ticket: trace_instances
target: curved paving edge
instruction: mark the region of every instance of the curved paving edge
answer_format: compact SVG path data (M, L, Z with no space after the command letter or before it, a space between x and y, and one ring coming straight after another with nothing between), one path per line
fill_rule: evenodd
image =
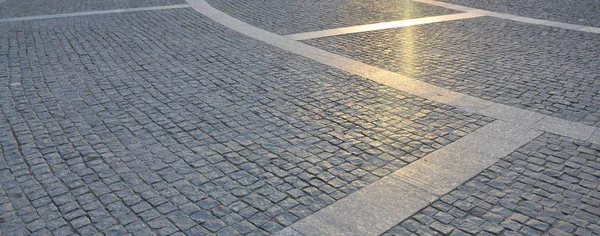
M379 234L412 214L483 170L498 160L541 134L541 130L566 133L576 136L587 136L589 141L593 139L593 132L600 132L597 128L593 130L576 130L586 127L576 123L566 123L562 120L540 115L535 113L520 113L512 107L504 106L462 95L400 75L383 70L333 54L311 54L319 51L309 51L301 53L287 48L300 46L297 50L311 49L306 44L281 46L287 41L278 41L282 36L274 35L273 42L266 42L294 53L308 57L321 63L363 76L372 80L431 100L440 99L449 104L453 104L469 111L474 110L479 113L501 118L469 135L388 176L341 200L285 229L280 234L294 234L321 235L325 234L366 235ZM249 35L256 38L262 35Z
M196 11L217 22L237 32L285 50L308 58L329 66L348 72L420 97L454 106L465 110L508 122L517 126L543 131L590 142L600 144L600 128L561 119L502 104L492 102L433 85L373 66L313 47L286 37L258 28L234 18L212 7L205 0L187 0L188 4Z
M441 7L465 12L481 14L487 16L528 23L533 24L542 25L561 28L572 30L594 33L600 34L600 28L596 27L580 25L559 22L555 21L545 20L515 15L490 11L454 4L432 0L411 0L413 1Z
M0 18L0 23L15 22L19 21L38 20L51 19L68 17L83 16L95 15L104 14L118 13L133 12L141 11L162 10L173 9L186 8L191 7L186 4L180 4L178 5L156 6L152 7L130 8L118 9L106 10L90 11L69 13L59 14L45 15L29 16L25 17L5 18ZM0 4L1 2L7 0L0 0Z
M292 235L296 234L313 235L378 235L383 233L462 184L498 161L539 136L543 132L521 127L516 127L510 123L502 121L495 121L456 141L418 160L313 214L293 224L276 235Z
M231 29L243 34L293 53L301 55L316 61L366 78L374 81L421 97L455 106L462 109L498 119L457 141L432 153L305 218L280 231L276 235L377 235L384 232L495 163L501 158L513 152L545 132L552 133L600 144L600 132L598 128L556 118L501 104L494 103L439 87L321 50L293 40L252 26L215 9L203 0L186 0L194 10Z

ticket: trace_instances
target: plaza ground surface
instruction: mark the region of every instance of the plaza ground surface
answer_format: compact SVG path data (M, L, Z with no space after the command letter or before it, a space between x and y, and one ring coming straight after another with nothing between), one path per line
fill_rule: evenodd
M196 0L32 1L0 0L0 235L499 235L600 235L600 27L600 1L588 0L568 4L560 1L381 0L326 1Z

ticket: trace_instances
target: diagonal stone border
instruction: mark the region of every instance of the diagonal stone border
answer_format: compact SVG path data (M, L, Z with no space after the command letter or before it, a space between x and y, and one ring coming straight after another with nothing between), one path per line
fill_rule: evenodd
M452 91L340 56L252 26L216 10L203 0L187 0L192 8L211 19L233 30L290 52L301 55L319 62L424 98L458 107L464 110L499 119L454 142L342 199L280 231L275 235L379 235L479 173L496 162L501 158L511 153L543 133L548 132L600 144L600 132L598 128L547 116L542 114L488 101Z
M600 144L600 135L599 128L579 123L564 120L506 105L492 102L433 85L373 66L313 47L292 39L263 30L236 19L212 7L205 0L187 0L188 4L196 11L221 24L240 33L285 50L311 59L326 65L348 72L420 97L454 106L465 110L533 129Z
M346 27L310 32L286 35L286 37L296 40L305 40L339 35L363 32L387 29L434 23L479 17L483 16L485 15L474 13L459 13L457 14L453 14L420 18L404 20L362 25Z
M26 17L6 18L0 18L0 23L16 22L20 21L39 20L60 18L80 16L84 16L95 15L116 13L133 12L141 11L162 10L170 9L189 8L190 6L186 4L182 4L178 5L161 6L147 7L135 8L117 9L109 10L91 11L70 13L60 14L46 15L30 16ZM1 4L3 0L0 0Z
M523 127L515 126L514 124L498 120L476 131L373 183L368 186L293 224L276 235L379 235L402 221L475 176L498 161L537 137L544 132Z
M413 1L441 7L460 11L481 14L487 16L517 21L526 23L542 25L561 28L572 30L594 33L600 34L600 28L596 27L586 26L559 22L525 17L509 14L490 11L474 8L443 2L432 0L411 0Z

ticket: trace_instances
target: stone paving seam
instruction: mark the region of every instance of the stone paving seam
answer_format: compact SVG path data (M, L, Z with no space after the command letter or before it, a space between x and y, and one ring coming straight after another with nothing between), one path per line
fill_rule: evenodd
M0 105L9 122L0 122L0 133L14 130L17 136L0 135L0 144L5 145L5 160L0 159L0 183L4 190L17 192L24 185L24 194L17 207L58 215L64 210L69 220L80 213L91 216L75 221L78 234L95 225L103 233L114 235L142 235L179 233L198 235L202 233L266 235L275 232L433 151L489 123L492 119L410 95L240 35L187 8L167 11L152 11L26 22L7 25L8 31L0 31L3 44L0 50L1 57L21 60L0 60L0 78L7 78L4 86L0 86L0 97L8 97ZM39 207L41 191L32 194L28 184L20 181L37 173L45 173L44 179L81 184L68 186L74 196L59 197L57 210L47 211ZM35 234L42 223L57 235L67 235L68 221L48 222L49 214L40 215L43 220L31 222L32 216L16 213L0 226L3 231L28 230ZM28 163L37 163L34 174L23 171L25 158ZM83 210L71 213L73 202L83 202ZM53 200L60 187L42 199ZM17 154L17 140L25 152ZM37 52L28 56L29 62L24 57L26 52ZM41 83L39 77L52 82ZM37 66L51 63L54 67ZM63 223L66 228L56 229Z
M544 133L509 155L500 159L499 161L407 219L401 222L382 235L386 236L397 235L566 235L600 235L599 221L600 191L598 184L600 161L599 157L600 145L548 133Z
M291 225L291 229L286 230L276 235L286 235L296 232L306 235L379 235L449 192L461 185L498 161L534 139L544 132L539 131L498 120L487 125L464 137L422 158L350 195L303 219Z
M600 144L600 129L598 129L588 140L589 142L598 144L599 142Z
M433 85L351 59L313 47L286 37L269 32L258 28L234 18L214 8L204 0L187 0L188 4L196 11L221 24L231 29L248 36L296 54L301 55L316 61L377 82L426 99L447 104L476 113L517 124L531 126L543 131L593 142L598 139L591 139L592 135L599 128L560 119L556 119L554 124L566 128L556 129L543 124L548 121L543 119L548 116L518 108L477 98ZM578 133L574 137L572 132L564 132L569 129L576 130L588 130L584 134Z
M174 9L185 8L189 8L190 6L186 4L181 4L177 5L159 6L150 7L132 8L118 9L108 10L90 11L70 13L58 14L46 15L30 16L24 17L6 18L0 19L0 23L4 23L21 21L38 20L52 19L69 17L82 16L96 15L105 14L120 13L131 12L144 11L161 10Z
M520 16L509 14L490 11L458 5L449 3L432 0L413 0L413 1L432 5L446 8L461 11L474 13L481 14L488 16L510 20L522 22L532 24L542 25L561 28L572 30L594 33L599 34L600 32L600 28L596 27L573 24L565 23L554 21L533 18Z
M383 0L379 1L361 0L350 1L342 0L317 1L311 0L285 0L275 1L253 0L207 0L213 7L247 23L274 33L282 35L317 31L359 25L402 20L450 14L462 13L462 12L407 0Z
M438 197L426 192L420 190L411 185L392 176L388 176L379 180L352 194L305 218L291 225L290 227L301 234L308 235L378 235L398 223L400 219L404 219L408 217L425 206L436 200Z
M485 15L474 13L470 13L463 13L428 17L404 20L378 23L345 27L309 32L286 35L289 38L295 40L305 40L339 35L348 34L371 31L403 27L419 25L440 22L472 18L484 16Z
M435 85L490 101L600 128L600 87L595 77L600 73L600 51L594 49L600 48L600 35L545 26L536 25L490 17L480 17L470 19L345 35L302 41L303 43L371 65Z
M441 187L433 185L436 181L415 181L414 177L420 173L422 177L430 176L432 164L426 163L426 157L414 163L412 169L408 166L401 169L399 177L406 179L423 188L444 193L453 190L447 186L459 186L465 181L474 176L500 159L542 134L540 130L554 133L557 130L547 130L547 126L535 124L542 124L547 116L529 111L487 101L438 87L368 65L331 53L321 50L249 25L213 8L203 0L187 0L193 9L215 21L241 33L264 42L312 59L327 65L353 73L412 94L436 101L441 101L451 105L455 103L479 113L494 114L501 117L499 122L504 122L490 132L479 131L479 137L469 139L466 137L456 142L466 139L462 148L445 147L431 154L442 153L441 157L431 158L441 165L436 169L448 169L447 164L454 164L455 170L435 176L437 181L452 179L448 176L459 174L452 182L448 182ZM368 194L369 189L373 190L378 186L376 182L293 224L291 229L286 229L282 232L294 235L298 233L312 235L358 233L362 235L380 234L394 225L392 224L375 224L364 219L374 218L378 219L377 223L386 222L380 219L387 217L388 220L395 218L397 223L403 220L397 209L390 211L381 205L369 208L369 204L361 204L363 199L367 202L376 204ZM369 211L376 214L361 217L356 215L343 215L346 211L339 207L340 203L347 207L352 207L352 212L358 212ZM461 156L467 159L461 162L457 162L451 157L457 157L456 152L462 151L470 154ZM583 135L590 141L592 135L598 128L584 125L592 133ZM525 133L515 139L515 133L511 131L515 126ZM473 142L483 144L483 150L472 150ZM484 155L487 161L482 162L474 161L478 155ZM573 124L563 120L558 119L560 124L568 126ZM407 210L412 213L421 208L415 207ZM465 172L465 167L470 165L471 172ZM449 150L447 155L443 155L443 150ZM422 203L421 207L425 207L428 203ZM350 232L347 227L355 227ZM352 196L358 199L358 201L352 200ZM364 225L365 221L372 224ZM384 181L390 181L391 177ZM398 199L396 195L392 199ZM394 214L390 216L385 214Z

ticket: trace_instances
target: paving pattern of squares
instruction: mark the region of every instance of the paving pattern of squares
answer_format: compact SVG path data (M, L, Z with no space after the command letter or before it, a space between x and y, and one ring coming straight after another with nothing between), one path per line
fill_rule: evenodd
M170 5L185 4L185 0L29 0L25 1L19 0L0 0L0 19L5 18L10 18L32 16L43 15L60 14L80 12L132 8L150 7Z
M391 229L383 235L546 235L600 235L600 146L551 134L543 134L456 189Z
M111 235L164 235L216 233L220 235L248 234L261 235L275 232L292 223L494 120L441 104L425 100L328 67L239 35L207 19L190 9L175 9L0 24L0 212L0 233L13 235L46 234L66 235L72 233L91 235L99 232Z
M564 1L558 0L546 0L542 2L526 0L441 0L441 1L460 5L492 11L512 14L539 19L549 20L581 25L600 27L600 2L595 0Z
M254 26L282 35L342 27L416 18L447 14L460 13L456 11L407 0L383 0L379 1L361 0L354 0L350 1L342 0L315 1L311 0L291 0L275 1L253 0L210 0L206 1L217 9Z
M498 19L489 17L476 18L417 26L313 39L304 42L334 53L344 55L369 64L459 92L489 100L568 120L600 127L600 49L600 35Z

